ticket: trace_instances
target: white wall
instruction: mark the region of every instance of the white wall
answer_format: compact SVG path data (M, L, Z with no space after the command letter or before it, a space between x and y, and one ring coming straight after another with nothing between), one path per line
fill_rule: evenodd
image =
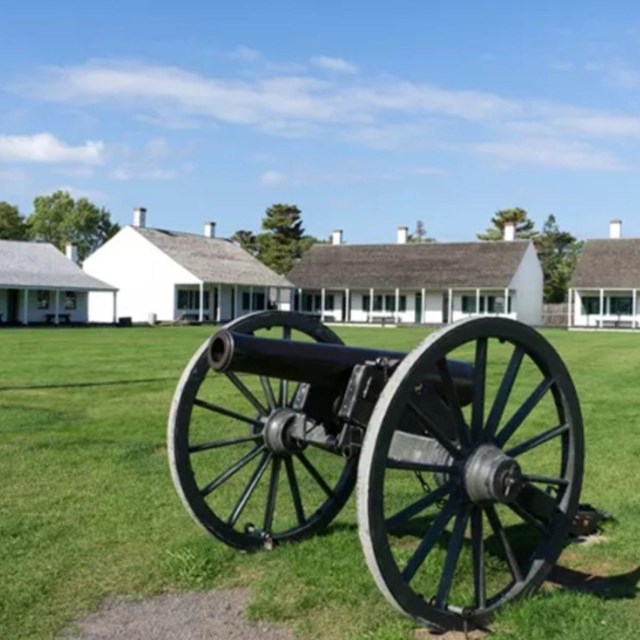
M509 286L512 291L513 298L512 303L516 318L521 321L530 325L537 326L542 325L543 289L543 275L541 266L536 252L533 243L530 243L514 276Z
M387 319L392 322L399 320L400 323L405 323L412 324L416 322L415 311L415 299L416 293L421 294L413 289L408 290L400 290L399 295L406 297L406 307L404 311L376 310L370 313L369 306L363 307L363 297L371 295L369 290L358 291L352 290L350 293L350 322L370 322L373 317L377 322L381 318ZM327 313L336 316L337 320L342 318L342 294L335 294L335 311ZM395 290L374 289L374 295L391 296L395 299ZM383 298L383 309L385 305L385 301Z
M83 268L85 272L119 289L117 301L117 317L131 317L134 322L146 322L150 314L154 313L159 321L173 321L176 316L176 298L175 283L199 285L199 281L189 272L174 261L130 227L126 227L84 261ZM89 297L89 320L93 322L112 322L113 317L112 295L92 292Z
M27 323L45 323L48 315L55 313L56 290L49 290L49 307L42 309L38 308L38 290L29 289L27 303ZM65 291L60 290L58 311L59 315L69 315L69 322L76 323L86 323L88 318L87 292L76 291L76 309L65 309ZM7 290L0 290L0 311L3 315L3 323L8 322L8 299ZM24 303L25 289L19 289L16 318L21 324L24 320Z
M424 322L428 324L439 324L443 322L443 303L443 295L448 295L447 292L426 292L425 301Z
M511 313L499 312L490 312L488 309L488 303L487 298L490 296L503 299L503 308L506 312L505 289L480 289L480 297L485 298L484 311L470 312L463 311L462 299L465 295L476 299L477 294L475 289L466 291L454 291L453 300L453 310L452 321L456 321L470 317L498 316L516 319L515 306L515 295L511 291Z

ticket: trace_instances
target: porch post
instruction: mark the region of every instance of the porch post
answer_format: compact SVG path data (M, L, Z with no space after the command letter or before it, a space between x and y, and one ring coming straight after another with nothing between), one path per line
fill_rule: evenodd
M505 288L504 295L504 314L508 316L510 312L509 305L509 288Z
M325 288L321 288L321 321L324 322L325 310L326 295L326 291Z
M234 285L234 293L233 291L234 299L234 312L233 316L234 318L239 316L239 296L238 285Z
M600 326L601 329L603 327L604 305L604 290L600 288L600 303L599 308L600 314L599 318Z
M349 322L350 320L350 291L348 287L346 290L345 288L345 302L344 309L345 307L345 312L344 316L342 320L344 322Z
M202 323L204 314L203 303L204 305L204 283L201 281L199 285L199 322Z
M55 289L55 299L54 318L54 322L57 326L58 325L59 321L59 289Z
M637 326L636 318L637 310L637 299L636 301L637 293L637 289L633 289L632 292L632 328L636 328Z
M113 296L112 307L113 325L117 323L117 291L112 291Z
M217 298L216 321L220 322L221 318L222 298L222 285L218 284L217 288L218 294Z
M421 312L420 323L425 323L426 321L426 292L425 288L422 288L421 291L422 307Z
M267 310L269 308L269 304L270 300L269 295L270 288L268 287L264 287L264 297L263 310ZM279 290L277 287L276 291L277 291L276 297L277 303L276 301L276 306L278 306L279 298Z
M567 327L571 329L572 323L572 307L573 289L569 288L568 293L568 308Z
M369 322L371 322L372 321L373 309L374 289L370 287L370 294L369 315Z
M303 289L299 287L298 292L298 310L299 312L303 312Z
M400 319L399 302L399 288L395 288L395 307L396 323L399 323Z
M480 288L476 288L476 314L479 315L480 313Z
M23 302L24 302L23 315L23 323L24 325L28 325L28 289L24 289Z
M449 306L449 312L448 323L452 323L453 321L453 290L451 287L448 291L449 301L448 300Z

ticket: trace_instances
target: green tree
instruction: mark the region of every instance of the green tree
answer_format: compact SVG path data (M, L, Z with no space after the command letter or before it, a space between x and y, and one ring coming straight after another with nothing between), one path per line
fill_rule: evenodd
M79 259L82 260L94 251L119 230L119 226L111 221L110 213L107 209L98 207L86 198L73 199L67 191L58 191L49 195L36 197L34 201L34 210L27 220L29 226L31 239L50 242L62 250L67 242L71 242L77 246Z
M0 239L11 240L24 240L28 239L28 227L24 217L20 215L18 207L10 204L2 200L0 203Z
M534 230L534 223L528 216L526 210L517 207L512 209L498 210L491 220L492 226L488 227L484 233L477 234L477 239L488 241L497 241L503 239L504 229L505 224L510 223L516 223L515 236L518 239L533 239L537 236L538 232Z
M242 229L235 232L231 237L232 242L233 242L252 255L255 256L258 251L258 245L256 235L251 231Z
M582 246L571 233L560 230L554 215L549 215L545 221L541 232L534 240L539 259L542 267L544 278L544 301L548 303L558 303L566 300L569 282L581 250Z
M416 225L415 231L409 235L408 240L409 243L430 243L435 242L435 238L427 236L426 228L422 220L417 220Z
M300 209L296 205L284 204L274 204L266 210L262 223L263 232L257 236L258 251L257 256L263 263L279 274L287 273L292 267L295 259L299 258L303 251L304 230L302 224Z

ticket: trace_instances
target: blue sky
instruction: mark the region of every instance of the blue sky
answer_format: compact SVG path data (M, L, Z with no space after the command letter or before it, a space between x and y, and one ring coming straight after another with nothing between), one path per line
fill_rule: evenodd
M622 218L624 236L640 236L640 3L583 1L517 3L512 1L280 2L120 1L98 3L26 0L4 6L0 34L0 196L29 214L34 196L62 188L106 206L120 224L129 224L133 206L147 206L149 225L200 233L204 220L217 221L219 235L230 235L239 228L258 230L265 208L278 201L300 206L307 232L322 238L342 227L346 242L394 242L396 227L424 220L429 234L442 241L474 239L497 209L522 206L539 225L553 212L562 226L581 238L606 237L609 219Z

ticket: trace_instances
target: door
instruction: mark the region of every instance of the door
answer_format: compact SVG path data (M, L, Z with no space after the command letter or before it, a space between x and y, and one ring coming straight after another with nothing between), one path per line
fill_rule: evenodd
M7 289L7 322L13 324L18 323L19 297L19 291L15 289Z
M419 325L422 321L422 297L421 293L416 293L415 296L414 309L415 307L415 323Z
M346 292L345 292L342 297L342 319L343 323L348 321L347 315L346 317L347 309L347 296Z

